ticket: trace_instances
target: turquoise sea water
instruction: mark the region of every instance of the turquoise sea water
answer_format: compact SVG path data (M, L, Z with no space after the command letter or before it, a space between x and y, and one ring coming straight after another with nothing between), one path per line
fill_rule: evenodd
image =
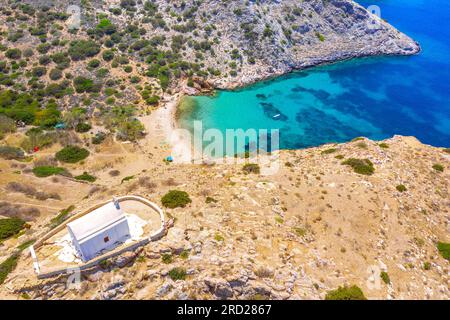
M380 0L375 2L358 1L363 5L377 4L381 9L382 17L399 29L419 42L423 50L419 55L408 57L389 57L363 58L293 73L273 80L260 83L238 91L220 91L213 97L204 96L188 98L192 108L191 112L182 114L180 126L192 129L193 120L202 120L204 128L216 128L222 131L235 128L280 129L280 148L287 149L305 148L331 142L344 142L362 135L378 141L396 134L416 136L422 142L436 146L450 147L450 22L450 2L443 0Z

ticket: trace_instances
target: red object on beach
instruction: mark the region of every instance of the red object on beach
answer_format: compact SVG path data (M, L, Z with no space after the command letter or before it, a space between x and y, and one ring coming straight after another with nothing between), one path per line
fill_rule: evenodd
M35 151L33 152L38 152L39 151L39 147L37 146L35 146L33 150Z

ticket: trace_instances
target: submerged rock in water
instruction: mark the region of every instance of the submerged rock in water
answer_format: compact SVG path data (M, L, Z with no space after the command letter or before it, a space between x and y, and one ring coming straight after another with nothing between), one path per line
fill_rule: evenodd
M266 100L267 98L268 97L264 94L256 94L256 97L261 100Z
M264 114L268 117L276 121L285 121L289 118L285 115L277 108L271 103L267 103L263 102L259 104L263 107Z

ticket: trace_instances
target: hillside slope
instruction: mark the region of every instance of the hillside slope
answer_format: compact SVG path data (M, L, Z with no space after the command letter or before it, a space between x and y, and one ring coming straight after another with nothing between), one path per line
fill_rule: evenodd
M241 165L217 164L213 166L183 165L161 165L148 154L136 159L137 150L109 159L106 166L100 153L90 158L82 169L91 171L96 167L98 176L107 176L111 170L120 170L120 175L99 180L91 190L74 186L72 182L63 178L33 179L33 186L47 190L51 186L59 190L63 203L51 201L52 205L62 209L73 203L77 211L119 194L140 194L160 204L160 199L167 191L175 189L189 192L192 203L185 208L165 209L166 216L175 218L174 225L163 239L97 267L83 275L80 290L66 290L66 277L39 281L34 277L30 256L22 255L16 270L9 275L4 285L0 286L0 297L18 298L23 292L33 298L56 299L183 299L190 298L225 299L259 298L282 299L322 299L328 291L343 285L358 285L367 297L373 299L449 299L449 261L442 257L437 248L437 242L449 242L449 154L446 150L423 145L414 138L397 136L381 143L365 140L295 151L281 151L280 156L280 170L273 175L245 174ZM2 252L10 252L19 244L45 231L51 218L57 216L57 209L41 209L40 216L24 236L4 242ZM371 159L375 172L368 176L357 173L341 162L348 158ZM173 281L169 272L175 268L185 270L188 276L183 280ZM9 161L10 167L2 167L4 175L13 179L14 161ZM123 177L129 175L129 162L133 162L134 178L124 182ZM27 200L11 192L8 199ZM437 163L443 164L443 173L432 167ZM382 281L381 271L389 276L388 284ZM24 177L31 178L23 167Z

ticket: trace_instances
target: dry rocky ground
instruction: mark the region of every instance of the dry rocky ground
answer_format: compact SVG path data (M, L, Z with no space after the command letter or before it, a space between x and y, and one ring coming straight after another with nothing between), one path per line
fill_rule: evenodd
M242 164L224 165L165 164L151 153L164 154L169 147L158 143L140 154L138 145L119 145L110 141L110 155L106 162L101 152L92 154L78 170L95 168L98 176L106 176L93 185L77 183L62 177L37 179L31 176L24 165L11 161L2 161L2 190L8 181L19 181L43 190L57 190L61 199L38 202L22 195L2 191L2 200L39 207L40 215L29 221L30 229L18 239L7 240L2 245L2 254L8 255L18 244L38 235L59 211L73 203L78 210L117 194L140 194L160 204L161 197L168 191L174 189L187 191L193 202L185 208L165 209L166 216L175 218L175 224L164 238L137 251L125 254L82 275L81 288L67 290L65 275L56 279L38 280L34 276L30 257L23 253L16 268L0 288L0 296L4 298L30 297L36 299L178 299L223 298L320 299L330 290L345 284L357 284L369 299L449 299L449 262L440 255L436 247L438 241L449 242L449 154L442 149L423 145L413 137L396 137L383 141L386 145L367 140L280 153L280 170L271 176L243 173ZM371 159L375 169L372 176L360 175L341 163L343 158ZM187 271L185 280L172 280L168 273L177 266ZM386 272L391 280L388 285L379 276L380 271ZM437 162L445 166L442 173L431 168ZM124 147L128 150L113 156L114 149ZM107 173L118 169L119 175L113 178ZM395 187L402 184L407 188L401 193ZM127 175L134 175L133 179L121 182ZM22 172L21 176L17 174L17 164Z
M193 202L184 208L165 209L166 216L176 220L166 237L135 252L125 254L83 274L79 289L66 288L66 276L45 280L36 280L27 251L23 250L14 269L0 286L0 298L43 299L225 299L260 298L283 299L322 299L329 290L345 284L359 286L369 299L449 299L449 262L438 253L437 242L449 242L449 154L443 149L423 145L412 137L395 137L385 141L387 146L368 140L280 153L280 170L272 175L244 174L242 165L224 165L165 164L162 160L172 153L159 118L153 118L154 110L182 90L195 93L203 89L236 87L303 67L355 57L384 54L413 54L419 51L419 45L383 21L374 30L368 26L374 17L350 0L172 1L80 1L83 23L79 31L68 31L67 18L63 13L70 1L1 1L0 13L0 134L1 144L23 149L31 158L0 161L0 218L19 217L27 222L25 230L0 243L0 263L4 263L20 245L37 238L45 232L64 209L74 206L72 214L115 195L140 194L160 204L163 195L174 189L188 192ZM76 164L59 163L54 158L55 153L68 144L89 149L90 156ZM370 159L375 169L373 176L360 175L341 162L349 158ZM62 166L72 175L37 178L32 169L43 165ZM143 139L135 117L150 113L146 124L147 137ZM73 179L85 171L98 179L94 182L83 182ZM174 267L187 272L184 280L172 280ZM105 132L105 140L93 145L92 139L97 132ZM54 126L63 121L67 128L55 133ZM84 133L77 129L79 124L92 127ZM380 271L389 276L388 284L381 280ZM436 164L442 164L442 172L432 168ZM407 188L403 192L396 189L400 184ZM45 133L32 132L40 126ZM37 153L31 152L36 145L41 147Z

